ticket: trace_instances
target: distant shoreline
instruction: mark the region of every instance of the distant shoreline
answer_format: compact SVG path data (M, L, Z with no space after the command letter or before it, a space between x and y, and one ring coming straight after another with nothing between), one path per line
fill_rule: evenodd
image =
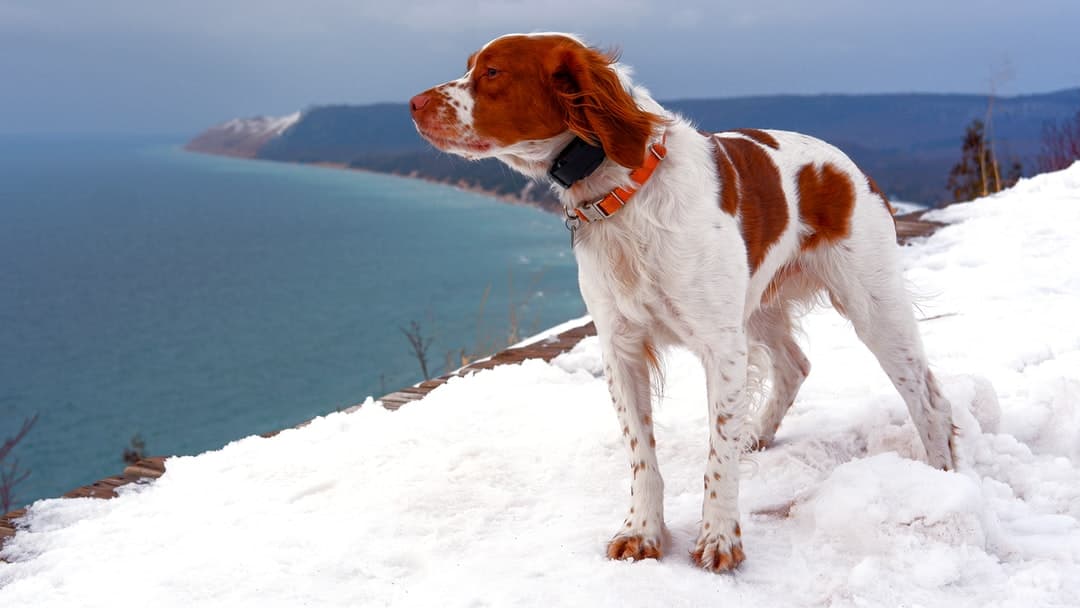
M319 167L338 170L353 171L376 175L389 175L406 179L413 179L439 185L447 186L471 193L490 197L505 203L521 206L532 207L556 216L560 215L556 210L544 205L538 201L528 200L516 195L501 193L458 181L441 180L421 175L416 172L407 173L378 171L361 167L351 166L345 163L328 161L302 162L296 161L282 161L259 158L252 155L226 151L212 151L193 147L188 144L181 147L182 150L189 153L232 158L236 159L261 161L294 165ZM536 187L544 187L538 183Z
M326 162L298 163L289 161L285 163L315 166L353 171L378 175L390 175L407 179L414 179L437 185L449 186L460 190L493 198L505 203L536 208L543 211L558 215L554 211L535 201L530 201L515 195L498 193L494 191L461 182L446 181L420 175L415 171L411 173L383 172L361 167L355 167L344 163Z
M459 190L492 198L504 203L534 208L561 217L560 210L534 200L528 200L516 195L501 193L466 183L462 179L456 182L424 176L415 171L409 173L387 172L349 165L345 163L328 161L303 162L297 161L282 161L257 157L228 151L216 152L195 148L185 145L181 150L191 153L240 159L304 166L320 167L330 169L352 171L375 175L388 175L406 179L420 180L432 184L452 187ZM901 217L914 213L920 213L935 207L926 204L903 201L890 201L894 209L894 216ZM541 184L536 183L536 187L545 187Z

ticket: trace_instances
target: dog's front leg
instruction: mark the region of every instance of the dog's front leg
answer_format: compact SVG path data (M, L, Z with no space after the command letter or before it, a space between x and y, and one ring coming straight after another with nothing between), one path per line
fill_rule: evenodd
M627 332L623 323L615 327L597 327L603 349L606 376L613 404L617 415L622 437L629 456L631 476L631 504L624 523L607 546L607 556L613 559L661 558L666 534L663 511L663 483L657 463L651 413L651 399L649 371L646 362L645 342L633 332Z
M700 355L705 369L709 412L709 449L704 480L704 494L701 529L691 557L701 568L716 572L734 569L745 557L742 548L738 505L739 483L739 461L741 453L743 425L748 401L746 390L748 346L745 331L741 328L720 329L714 339L702 346Z

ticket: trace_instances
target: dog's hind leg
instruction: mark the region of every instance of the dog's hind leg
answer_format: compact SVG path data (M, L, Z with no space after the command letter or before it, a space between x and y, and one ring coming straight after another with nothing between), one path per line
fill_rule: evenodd
M799 389L811 370L809 361L793 337L794 330L789 312L783 304L776 304L754 312L748 323L751 339L767 347L771 364L770 393L756 419L757 449L763 449L771 443L784 416L794 402Z
M931 465L944 470L954 469L953 429L951 407L930 370L907 291L904 287L892 221L882 207L880 200L859 200L850 236L814 255L820 263L817 267L838 311L851 321L859 338L872 352L905 402L921 438Z

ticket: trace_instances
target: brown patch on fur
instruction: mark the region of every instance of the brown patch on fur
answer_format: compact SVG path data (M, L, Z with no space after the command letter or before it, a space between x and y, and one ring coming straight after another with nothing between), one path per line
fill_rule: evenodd
M665 118L642 110L622 85L613 67L617 55L585 46L564 35L518 35L500 37L469 58L469 85L473 98L472 129L445 120L453 101L442 92L441 85L425 92L429 97L428 103L413 110L413 117L424 136L437 147L444 149L462 146L480 151L489 150L493 143L508 146L523 141L550 138L569 130L586 140L603 147L608 157L624 166L635 168L643 164L647 143L655 129L666 122Z
M747 250L747 256L751 273L755 271L764 259L770 247L780 238L789 220L788 211L778 168L761 146L747 139L718 137L716 141L724 150L734 167L739 179L739 214L742 234Z
M710 498L713 499L717 498L717 494L715 491L711 491L710 494Z
M855 202L855 194L854 187L848 175L830 163L825 163L819 168L812 164L807 164L800 169L797 178L799 197L800 220L809 228L809 232L803 238L801 249L805 251L824 243L836 242L850 234L851 218Z
M732 548L732 559L734 563L733 567L737 566L742 563L745 559L745 554L740 546L738 545Z
M646 414L643 418L645 424L647 425L651 425L652 423L652 419L650 414Z
M720 206L724 212L732 216L737 214L739 201L737 176L733 164L720 144L713 137L713 150L714 158L717 168L720 187Z
M729 552L718 551L712 555L706 561L704 553L704 544L698 547L690 553L690 555L695 564L703 569L715 572L720 572L729 571L735 568L745 560L745 555L740 545L736 544Z
M662 555L662 550L658 543L647 541L639 535L619 536L611 540L607 547L607 555L609 559L618 560L630 559L636 561L644 559L660 559Z
M651 432L649 438L650 447L654 447L654 449L656 445L656 441L654 436Z
M548 58L557 99L561 104L569 130L586 140L601 145L608 157L624 167L637 168L643 164L646 146L654 128L665 121L662 117L642 110L625 89L612 67L619 57L613 53L605 53L575 43L552 50Z
M747 137L762 145L778 150L779 148L779 143L771 134L759 129L746 128L733 130Z
M635 450L638 443L638 441L636 437L631 439L630 444L631 450Z

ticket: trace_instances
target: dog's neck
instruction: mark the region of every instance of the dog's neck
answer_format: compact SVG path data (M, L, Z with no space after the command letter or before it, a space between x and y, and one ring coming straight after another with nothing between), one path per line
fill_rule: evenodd
M498 159L520 173L535 180L549 183L553 191L566 208L570 209L582 203L598 198L617 186L624 185L627 181L630 169L617 164L605 155L591 171L581 171L582 175L566 186L553 179L550 173L558 157L578 137L569 130L559 135L548 139L521 142L505 148L496 155Z
M570 188L577 182L589 176L602 164L606 157L604 149L588 142L579 137L575 137L568 145L563 148L552 162L547 172L548 177L556 184L564 188Z

